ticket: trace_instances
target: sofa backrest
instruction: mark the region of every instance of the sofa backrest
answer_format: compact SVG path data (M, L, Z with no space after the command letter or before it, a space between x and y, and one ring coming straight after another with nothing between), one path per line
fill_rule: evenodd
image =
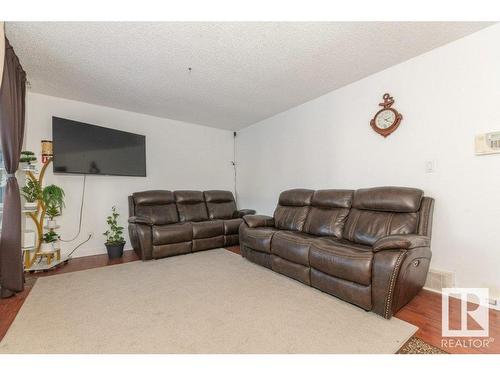
M208 215L202 191L181 190L183 191L175 191L174 195L180 222L194 221L203 221L208 220Z
M303 231L307 233L319 236L334 236L341 239L343 229L352 204L354 190L340 190L330 189L328 190L319 190L315 191L312 197L310 209L304 226Z
M368 245L373 245L379 238L393 234L415 234L419 225L420 209L423 196L423 191L419 189L400 187L375 187L377 188L361 189L355 191L352 207L349 213L343 232L343 238L358 243Z
M302 231L309 211L312 198L314 191L306 189L293 189L282 192L279 197L279 201L274 213L275 227L279 229L285 230Z
M232 191L212 190L208 191L204 191L203 193L207 208L209 219L231 219L237 210L236 205Z
M171 191L161 190L152 190L150 191L146 191L133 193L129 198L129 210L131 216L143 216L152 220L154 224L159 225L171 224L179 221L174 196Z

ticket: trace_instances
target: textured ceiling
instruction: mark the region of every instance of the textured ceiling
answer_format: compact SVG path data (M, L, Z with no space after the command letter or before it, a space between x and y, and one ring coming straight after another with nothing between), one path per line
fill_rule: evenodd
M488 26L490 23L442 22L349 22L317 23L178 23L72 22L6 22L6 33L27 72L32 91L126 110L216 127L237 130L391 66Z

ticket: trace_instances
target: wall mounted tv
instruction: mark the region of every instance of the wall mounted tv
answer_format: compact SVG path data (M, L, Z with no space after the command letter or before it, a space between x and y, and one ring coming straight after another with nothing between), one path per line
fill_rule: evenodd
M53 159L53 173L85 174L129 176L146 176L146 155L145 136L61 118L53 116L52 121Z

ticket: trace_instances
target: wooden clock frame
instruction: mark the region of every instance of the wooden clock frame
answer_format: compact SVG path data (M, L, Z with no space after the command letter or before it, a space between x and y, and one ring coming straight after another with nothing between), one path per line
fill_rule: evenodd
M386 137L395 131L399 126L403 117L398 111L390 107L394 104L394 100L389 93L384 93L383 98L384 102L378 104L383 108L378 111L370 122L370 124L373 130L384 137ZM381 112L388 110L392 111L395 115L395 120L393 124L389 127L385 129L380 129L382 128L377 127L375 121L377 117Z

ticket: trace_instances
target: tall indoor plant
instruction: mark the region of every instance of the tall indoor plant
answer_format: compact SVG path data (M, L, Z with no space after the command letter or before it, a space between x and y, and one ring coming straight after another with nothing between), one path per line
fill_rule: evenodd
M115 206L113 206L111 215L107 217L107 222L109 229L102 234L106 236L106 240L105 244L109 258L112 259L121 257L123 254L123 250L125 243L123 236L123 227L118 225L118 220L119 214L117 211Z

